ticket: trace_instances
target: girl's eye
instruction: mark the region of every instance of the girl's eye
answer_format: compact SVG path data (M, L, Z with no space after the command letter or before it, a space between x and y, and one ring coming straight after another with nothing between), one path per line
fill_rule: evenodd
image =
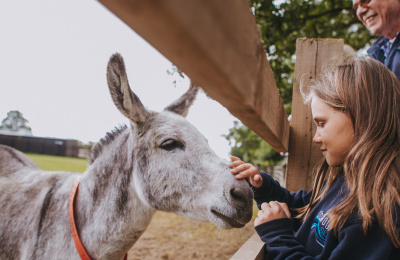
M318 121L317 126L322 127L324 126L324 122L319 122Z
M167 151L171 151L177 149L183 149L184 146L183 145L181 142L171 139L169 139L165 141L160 145L160 148Z

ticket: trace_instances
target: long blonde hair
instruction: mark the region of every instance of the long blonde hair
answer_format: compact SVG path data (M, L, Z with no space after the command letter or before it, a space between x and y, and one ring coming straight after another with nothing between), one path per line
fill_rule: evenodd
M348 194L339 205L329 211L330 226L337 234L353 213L357 212L362 220L363 231L365 235L375 218L396 247L400 248L400 240L396 226L397 219L396 208L400 207L400 103L400 83L396 76L381 63L372 59L361 59L354 57L342 57L333 59L326 63L320 77L310 86L301 85L302 93L306 103L311 101L315 95L327 105L333 109L346 113L351 117L354 128L354 142L351 149L342 166L338 167L329 167L326 161L319 168L316 175L310 204L301 209L299 217L305 219L313 208L321 199L338 176L343 173L348 186Z

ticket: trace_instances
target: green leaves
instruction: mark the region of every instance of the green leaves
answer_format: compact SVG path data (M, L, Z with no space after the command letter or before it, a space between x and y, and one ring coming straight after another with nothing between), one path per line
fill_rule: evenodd
M244 161L251 163L256 166L261 167L265 166L274 165L284 158L280 154L275 151L264 141L247 127L237 121L234 122L234 127L230 129L228 134L223 136L228 140L231 147L231 154L240 158Z

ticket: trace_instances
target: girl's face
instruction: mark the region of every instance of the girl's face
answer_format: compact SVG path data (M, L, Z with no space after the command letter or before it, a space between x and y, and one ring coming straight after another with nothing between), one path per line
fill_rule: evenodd
M317 126L317 130L312 142L319 144L322 152L325 157L327 162L331 167L336 166L341 166L343 163L353 143L354 135L354 128L350 117L348 114L334 110L324 103L318 97L314 96L312 99L311 106L313 118Z

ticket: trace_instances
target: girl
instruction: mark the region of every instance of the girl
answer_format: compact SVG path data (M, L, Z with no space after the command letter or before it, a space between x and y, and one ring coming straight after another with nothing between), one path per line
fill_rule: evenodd
M312 192L301 191L292 193L282 187L270 176L263 172L259 173L253 165L242 162L238 157L232 157L231 172L239 179L246 178L253 187L256 202L261 210L254 222L255 228L266 245L268 259L400 259L400 139L400 83L396 76L381 63L372 59L363 59L345 57L332 60L324 67L322 75L313 85L307 88L302 85L302 93L306 103L311 103L312 112L317 128L313 141L319 145L325 159L317 172Z

